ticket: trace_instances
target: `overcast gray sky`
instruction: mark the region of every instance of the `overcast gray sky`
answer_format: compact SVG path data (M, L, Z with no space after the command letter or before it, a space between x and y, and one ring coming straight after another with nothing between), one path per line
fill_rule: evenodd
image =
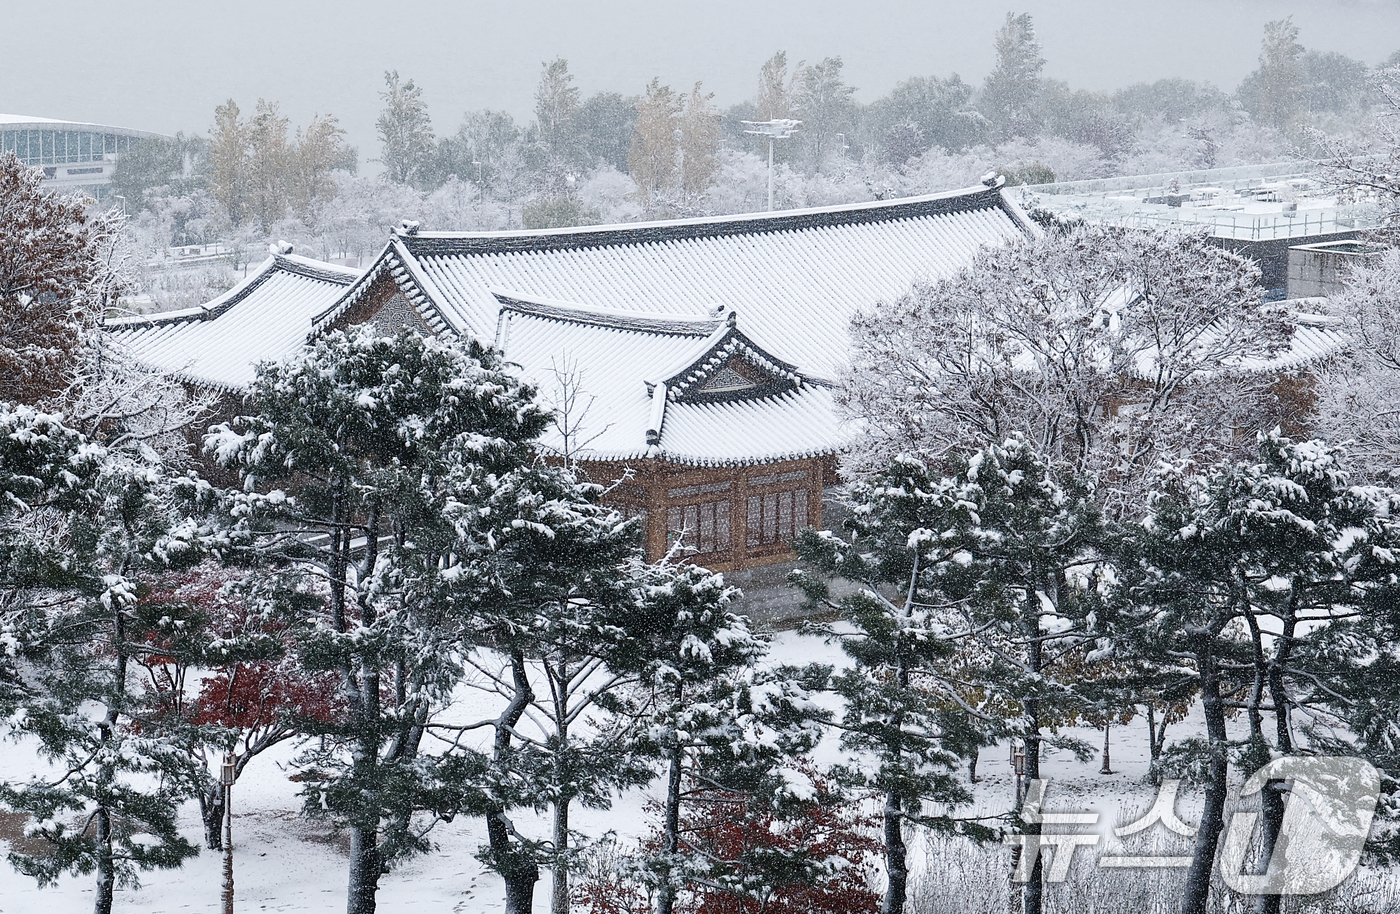
M542 61L565 56L584 94L605 89L637 94L653 75L680 89L702 79L723 107L755 94L757 67L777 49L787 50L790 62L842 55L848 80L863 101L871 101L908 76L957 74L978 84L993 64L993 37L1008 10L1031 12L1048 62L1046 74L1093 90L1172 76L1209 80L1228 90L1256 65L1264 22L1292 14L1307 48L1340 51L1373 64L1400 48L1400 0L1021 0L1009 5L947 0L872 0L859 4L834 0L593 0L533 0L493 4L455 0L231 0L198 4L165 0L67 0L59 5L0 0L0 111L165 131L207 132L215 106L231 96L249 111L260 96L277 101L297 125L319 112L337 114L364 161L377 155L374 126L385 69L394 69L421 85L438 133L452 132L466 110L494 106L528 117Z

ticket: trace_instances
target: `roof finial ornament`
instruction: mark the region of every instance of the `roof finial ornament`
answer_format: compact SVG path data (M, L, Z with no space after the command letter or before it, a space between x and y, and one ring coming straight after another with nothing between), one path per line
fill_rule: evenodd
M420 227L420 221L404 219L400 222L398 230L400 234L411 236L417 235Z
M293 250L293 245L285 240L279 240L269 246L269 253L275 256L284 256L292 254Z
M1006 177L992 170L982 177L981 183L990 188L1000 188L1006 183Z
M726 322L729 327L737 327L737 309L731 308L727 310L725 316Z

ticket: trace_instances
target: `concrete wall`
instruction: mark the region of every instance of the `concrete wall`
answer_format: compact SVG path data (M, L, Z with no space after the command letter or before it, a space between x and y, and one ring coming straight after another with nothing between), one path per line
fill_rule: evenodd
M1377 255L1363 244L1344 240L1323 243L1293 246L1288 253L1287 295L1290 299L1328 296L1342 291L1351 268Z
M1252 241L1222 238L1211 238L1212 242L1228 250L1254 260L1261 269L1261 284L1265 290L1285 290L1288 286L1289 250L1296 246L1355 239L1359 235L1355 230L1309 236ZM1290 298L1299 296L1288 294Z

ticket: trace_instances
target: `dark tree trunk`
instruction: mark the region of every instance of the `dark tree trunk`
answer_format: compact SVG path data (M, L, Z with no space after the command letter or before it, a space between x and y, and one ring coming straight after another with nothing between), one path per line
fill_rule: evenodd
M1280 637L1274 661L1269 667L1267 679L1270 697L1275 710L1277 752L1282 756L1292 755L1293 751L1290 720L1291 707L1284 680L1284 668L1289 660L1296 630L1296 609L1289 613ZM1266 868L1274 855L1287 850L1278 846L1286 805L1284 792L1285 780L1272 779L1266 782L1261 793L1262 819L1262 859ZM1277 894L1256 896L1254 903L1254 914L1279 914L1282 907L1282 896Z
M111 914L113 904L115 881L115 863L113 855L110 813L106 808L99 807L94 816L97 842L97 881L94 906L94 914Z
M1021 825L1025 839L1021 852L1034 854L1028 878L1022 890L1024 914L1041 914L1044 901L1043 868L1043 856L1040 852L1039 839L1042 834L1042 827L1040 822L1026 822L1022 820ZM1041 739L1039 735L1041 724L1039 698L1029 696L1024 703L1027 720L1027 735L1025 739L1025 778L1027 783L1041 778L1040 763ZM1041 644L1036 637L1039 633L1038 626L1028 631L1028 649L1027 664L1032 671L1039 673L1043 667Z
M882 914L902 914L907 898L908 867L907 862L907 849L902 832L903 818L898 795L894 792L886 793L883 820L883 830L888 886L881 910Z
M560 856L553 865L553 885L551 907L552 914L570 914L570 892L569 871L567 858L568 842L569 815L571 802L569 797L561 796L554 808L553 836L556 852Z
M671 870L680 847L680 810L683 766L682 749L678 744L673 748L668 771L667 790L663 815L664 849L668 857L667 878L658 889L656 914L672 914L678 892Z
M378 825L368 827L362 824L355 824L350 827L350 865L347 914L374 914L376 909L378 883L383 867L378 845Z
M501 876L505 885L505 914L531 914L533 903L534 887L539 878L539 868L531 855L514 844L511 838L510 823L504 811L497 809L487 815L488 838L494 868Z
M224 811L224 790L222 784L208 785L199 795L200 813L203 827L205 844L209 850L223 850L222 830Z
M556 856L552 869L553 882L550 914L570 914L569 831L570 809L573 797L569 783L571 779L564 753L568 750L570 734L569 715L569 691L570 675L568 662L561 660L552 676L552 682L556 683L553 715L557 741L554 771L555 784L559 792L553 808L553 840Z
M1044 901L1043 870L1043 856L1038 842L1042 832L1042 823L1021 821L1021 826L1025 839L1021 852L1034 854L1028 879L1023 888L1023 914L1041 914ZM1031 698L1026 704L1029 729L1025 742L1025 777L1027 782L1040 779L1039 701Z
M1102 765L1099 774L1110 775L1115 774L1111 768L1110 749L1110 736L1111 720L1105 719Z
M1193 856L1183 891L1181 914L1206 914L1211 882L1223 819L1226 796L1228 768L1226 722L1216 658L1207 649L1197 652L1204 714L1206 720L1209 751L1209 776Z
M512 839L512 828L504 807L500 806L487 813L486 819L491 866L501 875L505 884L505 914L528 914L532 911L534 888L540 876L539 868L532 854ZM516 726L534 697L523 655L517 651L511 657L514 694L510 704L495 726L494 757L497 764L506 764L512 742L511 729Z
M115 887L116 870L110 809L100 805L94 815L97 846L97 882L94 905L94 914L111 914ZM113 611L112 647L114 656L113 696L109 699L106 713L99 727L101 743L107 744L116 740L120 713L116 701L126 694L126 680L128 665L125 619L121 610L114 602ZM97 769L97 779L109 788L116 777L114 763L103 763Z

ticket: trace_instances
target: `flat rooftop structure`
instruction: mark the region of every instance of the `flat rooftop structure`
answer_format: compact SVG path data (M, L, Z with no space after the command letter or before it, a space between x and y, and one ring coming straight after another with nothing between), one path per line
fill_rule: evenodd
M1268 241L1364 230L1378 226L1382 211L1371 202L1342 204L1325 188L1317 172L1296 161L1258 165L1033 185L1020 188L1023 205L1037 205L1065 217L1079 217L1094 223L1136 227L1166 227L1203 228L1214 237L1239 241Z
M45 186L54 190L98 193L99 188L109 183L115 162L136 143L151 138L167 138L160 134L128 128L31 116L0 113L0 152L13 152L24 165L43 168L45 175Z

